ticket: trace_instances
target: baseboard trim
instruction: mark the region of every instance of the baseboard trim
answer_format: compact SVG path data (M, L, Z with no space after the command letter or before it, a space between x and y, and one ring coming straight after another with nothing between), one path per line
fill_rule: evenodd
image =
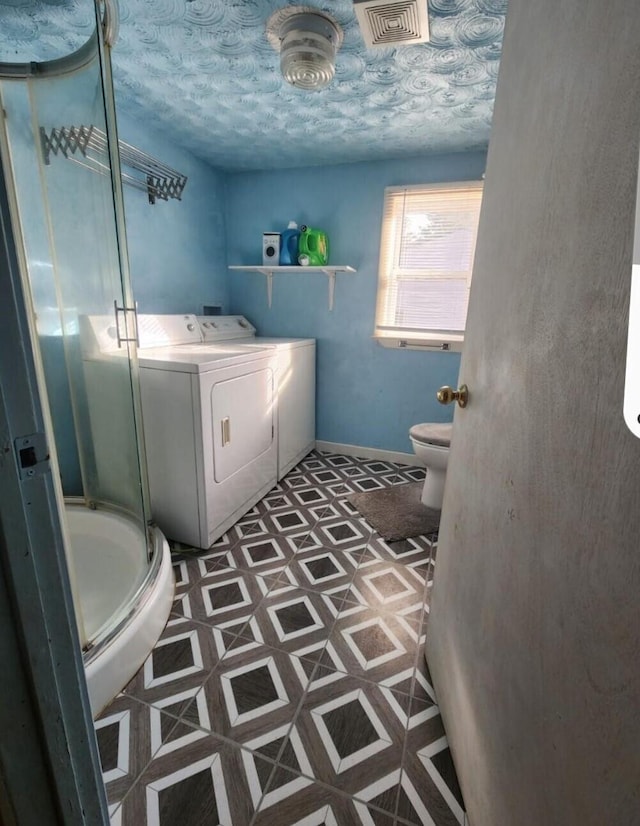
M329 442L325 441L316 441L316 449L320 451L368 459L384 461L415 466L424 466L423 462L414 454L366 447L354 445Z

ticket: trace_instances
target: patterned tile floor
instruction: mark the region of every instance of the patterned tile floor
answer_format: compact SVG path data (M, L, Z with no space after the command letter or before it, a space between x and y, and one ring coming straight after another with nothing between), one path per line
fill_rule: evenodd
M428 596L435 559L435 535L387 543L371 529L345 498L349 493L420 480L423 469L313 452L207 552L176 546L175 567L177 584L174 608L164 633L140 671L95 722L112 824L120 826L263 826L400 826L404 824L442 826L466 824L462 801L424 656Z

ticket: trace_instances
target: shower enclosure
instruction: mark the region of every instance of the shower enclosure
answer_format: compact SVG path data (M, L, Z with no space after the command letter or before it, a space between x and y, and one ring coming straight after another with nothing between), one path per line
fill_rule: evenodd
M84 13L84 19L72 29L86 41L68 55L54 55L51 40L44 44L12 36L30 19L22 6L0 6L4 34L0 34L0 162L10 190L12 218L25 290L30 300L31 342L39 369L40 390L49 425L46 436L57 489L70 580L93 713L97 713L137 671L156 641L168 617L174 588L167 542L150 520L137 369L135 308L129 278L117 138L108 48L103 44L103 26L112 8L88 1L67 7L68 14ZM102 166L86 168L81 151L72 149L84 140L81 127L105 135ZM92 337L93 319L111 317L114 340L106 349ZM39 465L27 466L24 473L38 473Z

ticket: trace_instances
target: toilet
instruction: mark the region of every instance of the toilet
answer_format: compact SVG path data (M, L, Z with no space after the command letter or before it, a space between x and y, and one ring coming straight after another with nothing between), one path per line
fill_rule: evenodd
M421 498L422 503L429 508L440 510L442 506L447 464L453 424L449 423L421 423L411 427L409 433L415 454L422 460L426 468L426 476Z

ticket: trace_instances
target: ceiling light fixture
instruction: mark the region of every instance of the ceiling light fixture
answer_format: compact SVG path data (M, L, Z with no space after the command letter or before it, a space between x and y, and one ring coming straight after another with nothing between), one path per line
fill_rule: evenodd
M275 12L267 22L267 38L276 51L280 51L280 66L282 75L287 82L298 88L306 90L319 90L328 85L335 75L335 57L343 39L342 31L337 22L325 13L309 7L292 6Z

